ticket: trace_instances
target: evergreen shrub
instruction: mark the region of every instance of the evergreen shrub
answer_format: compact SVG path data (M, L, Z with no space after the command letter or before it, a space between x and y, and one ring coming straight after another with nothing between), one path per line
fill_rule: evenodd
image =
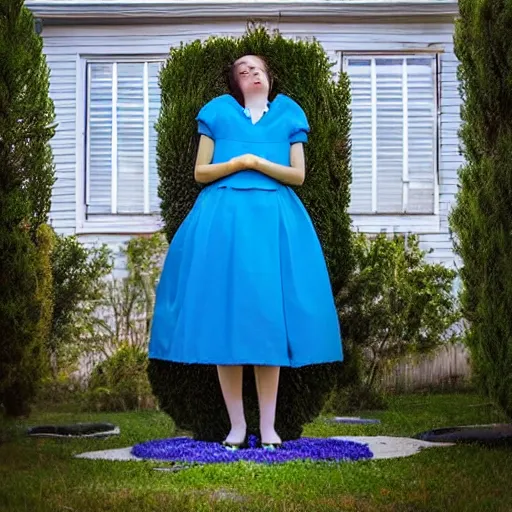
M458 73L463 104L461 112L463 121L460 133L465 164L459 170L460 187L456 199L456 205L450 216L450 225L454 234L456 251L463 263L460 273L462 282L461 299L464 315L469 325L466 342L471 354L473 371L477 384L484 394L501 406L508 416L512 417L512 157L512 3L507 0L460 0L460 16L456 24L455 51L460 63Z
M111 252L106 244L92 247L85 247L78 239L76 235L64 236L54 235L54 248L52 252L53 293L54 307L51 330L47 345L47 354L52 370L52 376L56 379L60 371L73 366L83 349L82 343L84 338L93 336L95 321L94 314L98 301L103 298L105 287L104 279L112 270L112 259Z
M104 411L125 411L155 408L155 400L152 394L147 371L148 358L147 352L135 346L123 345L110 357L95 366L88 384L88 389L85 395L85 404L89 410Z
M169 58L161 74L162 106L157 126L158 136L157 150L160 182L159 191L166 235L169 241L190 210L201 188L194 181L194 167L198 138L195 117L202 106L214 97L227 92L227 72L229 64L245 54L257 54L265 58L274 76L274 85L270 100L278 93L284 93L298 102L306 112L311 128L309 141L305 148L307 172L306 182L297 192L311 215L325 253L333 289L336 295L345 283L352 264L350 219L347 212L350 181L350 98L348 77L342 73L337 81L333 80L332 65L320 44L315 41L295 41L284 38L277 32L270 34L261 27L251 27L240 39L213 37L204 42L197 41L171 49ZM150 380L161 407L172 417L178 427L192 431L196 438L220 441L230 429L215 366L190 365L151 360L149 368ZM282 368L278 398L276 428L284 440L301 436L302 426L318 415L340 372L340 364L324 364L295 369ZM249 432L258 433L258 406L252 368L244 370L244 397Z
M54 113L53 104L49 97L49 71L42 50L42 39L35 33L33 16L20 0L0 0L0 311L0 402L8 415L15 416L27 414L45 370L43 352L51 321L52 305L50 252L52 244L49 228L46 226L54 177L52 154L49 142L54 133Z

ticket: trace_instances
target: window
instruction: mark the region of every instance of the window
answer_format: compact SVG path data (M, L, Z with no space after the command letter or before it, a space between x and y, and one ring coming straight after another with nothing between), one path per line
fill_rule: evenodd
M156 133L154 125L158 117L160 106L160 93L158 81L162 61L89 61L86 65L86 159L85 182L85 215L87 219L108 215L136 215L153 214L159 212L159 199L157 193L158 179L156 161Z
M391 56L343 55L343 66L351 81L352 105L352 178L350 214L436 214L437 161L437 87L436 83L437 61L436 56Z

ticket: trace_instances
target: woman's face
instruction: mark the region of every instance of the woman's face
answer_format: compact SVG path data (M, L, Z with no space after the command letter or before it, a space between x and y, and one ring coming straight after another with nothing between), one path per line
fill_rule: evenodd
M241 58L234 62L236 80L241 91L245 97L259 93L268 95L270 87L269 80L266 68L266 64L258 56L248 55Z

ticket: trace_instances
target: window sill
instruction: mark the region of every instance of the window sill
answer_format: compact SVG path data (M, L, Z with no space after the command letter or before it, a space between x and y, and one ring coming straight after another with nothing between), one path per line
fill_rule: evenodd
M378 233L382 232L393 233L416 233L420 234L429 233L440 233L440 218L439 214L424 215L398 214L350 214L353 229L365 233Z
M353 229L367 233L378 233L382 232L395 233L440 233L440 218L439 214L423 215L397 214L384 215L380 214L350 214ZM140 234L153 233L163 228L163 221L159 215L100 216L87 219L77 224L76 234Z
M103 215L99 216L91 216L87 219L77 223L76 234L129 234L133 235L154 233L162 229L163 225L162 218L158 215Z

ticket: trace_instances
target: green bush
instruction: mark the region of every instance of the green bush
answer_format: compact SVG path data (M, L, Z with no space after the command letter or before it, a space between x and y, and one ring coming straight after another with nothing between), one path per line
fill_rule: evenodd
M383 233L372 240L366 235L360 234L355 237L353 246L356 265L349 279L348 285L338 297L339 309L344 335L344 343L352 348L355 360L355 370L359 377L355 380L364 389L373 390L378 382L383 370L408 355L430 353L442 344L456 339L454 326L460 319L460 314L453 290L453 284L456 273L440 264L428 263L425 259L425 252L420 250L417 236L395 236L389 239Z
M137 347L142 350L147 350L149 333L154 304L156 282L160 274L162 261L167 247L167 243L164 236L160 231L149 236L140 236L132 238L121 251L122 255L125 259L128 272L126 277L113 279L106 283L103 296L95 312L96 316L94 334L89 343L88 349L95 352L101 352L108 355L118 347L126 344Z
M42 367L46 373L49 369L45 356L47 343L51 333L54 305L54 298L53 294L54 284L52 269L52 255L54 247L54 236L53 231L49 225L43 224L38 228L37 235L37 246L38 252L37 267L37 293L36 298L39 302L41 306L40 316L38 330L40 334L40 348L42 359Z
M245 54L259 54L266 59L275 77L273 94L284 93L296 100L304 109L311 126L310 140L305 148L307 167L307 181L297 192L311 214L325 253L333 289L336 294L345 283L352 265L350 219L347 213L350 181L350 142L349 83L346 75L342 73L337 83L332 80L332 66L319 42L291 41L276 33L269 35L263 28L254 28L238 39L212 37L205 42L196 41L171 50L170 57L161 74L162 110L157 124L158 138L157 147L160 183L159 188L167 238L171 239L192 206L200 189L194 180L193 172L198 140L195 117L202 106L214 97L227 92L227 68L237 58ZM196 438L220 440L228 433L229 425L215 367L208 365L189 365L152 360L149 367L152 386L162 409L169 413L179 427L191 430ZM295 369L283 368L280 381L276 427L283 439L300 437L303 425L317 416L340 371L340 364L327 364ZM252 369L244 374L245 408L250 432L258 432L258 410Z
M52 307L51 298L51 271L49 265L51 242L46 225L54 176L54 170L49 142L54 133L54 109L48 95L49 85L49 72L42 50L42 40L34 31L34 20L29 10L23 7L23 0L0 0L0 278L0 330L1 334L0 357L0 401L7 414L14 416L28 413L39 383L44 372L43 361L43 349L48 333Z
M84 399L85 386L83 382L69 376L68 371L63 371L56 375L52 374L45 377L41 382L38 388L35 400L38 410L56 410L77 411L81 410Z
M461 136L463 155L466 163L459 171L460 187L456 198L457 202L450 216L450 224L455 236L455 248L463 263L461 271L462 288L461 299L464 315L470 326L466 340L471 353L473 369L481 391L501 407L512 418L512 209L512 3L504 0L460 0L460 17L456 23L455 50L460 63L459 69L460 91L463 99Z
M332 391L328 399L324 408L324 413L329 414L342 415L357 412L363 410L384 410L388 408L388 403L385 394L381 391L356 384L338 390L336 389Z
M120 347L111 357L95 366L90 379L85 399L88 408L98 411L127 411L154 408L155 404L148 378L147 369L148 360L146 351L133 346L126 345Z
M111 253L106 244L97 247L87 248L80 242L76 236L55 236L55 243L52 255L52 261L54 309L51 332L47 345L47 354L50 360L53 374L55 378L60 370L73 364L77 356L83 349L81 343L84 337L92 335L94 323L93 313L99 300L103 297L105 287L104 278L112 270Z

